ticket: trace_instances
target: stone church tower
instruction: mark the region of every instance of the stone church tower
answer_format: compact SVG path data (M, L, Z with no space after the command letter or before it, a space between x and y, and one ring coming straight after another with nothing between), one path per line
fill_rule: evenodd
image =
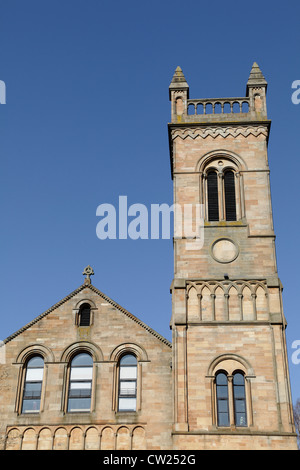
M0 350L0 450L112 450L297 449L293 419L285 334L286 323L282 307L282 288L277 272L267 150L270 122L267 118L266 101L267 84L258 66L254 63L247 85L245 98L189 100L189 88L181 69L177 68L169 88L172 112L169 127L171 170L174 183L174 202L181 207L188 205L202 207L201 237L197 241L174 235L174 277L171 288L173 309L171 318L172 344L92 284L93 269L89 266L84 269L85 281L71 293L7 338ZM164 321L170 320L166 311Z
M202 247L193 249L185 238L174 239L174 279L172 284L173 308L171 324L173 335L173 405L174 409L173 444L176 449L224 449L228 448L245 449L295 448L295 442L285 332L286 323L282 306L282 286L277 272L267 149L271 121L267 117L266 95L267 83L258 65L254 62L247 85L245 98L190 99L188 85L181 69L177 67L169 88L171 104L171 121L169 129L171 168L174 185L174 202L182 207L186 204L202 204L204 220Z

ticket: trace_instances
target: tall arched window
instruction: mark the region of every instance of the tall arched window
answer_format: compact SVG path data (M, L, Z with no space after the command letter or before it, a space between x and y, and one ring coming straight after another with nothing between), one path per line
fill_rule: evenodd
M79 311L79 326L90 326L90 318L91 308L89 304L87 303L82 304Z
M67 412L86 412L90 411L91 405L92 380L93 370L93 361L90 355L86 353L79 353L71 361L69 382L68 405Z
M119 382L118 405L118 411L136 411L137 393L137 361L136 357L132 354L127 354L122 356L119 362Z
M247 426L246 400L245 389L245 380L243 374L239 372L235 372L233 376L233 392L234 404L235 422L236 426Z
M207 182L208 216L208 220L211 221L219 221L219 217L218 186L218 179L217 172L215 171L210 171L207 175Z
M40 356L32 356L28 361L26 366L26 370L22 400L22 413L39 413L40 409L41 396L43 379L44 365L44 359Z
M236 205L235 182L235 173L231 170L227 170L224 174L224 188L225 210L225 219L228 221L235 221L236 219Z
M229 411L228 388L228 382L227 375L223 372L219 372L216 377L216 386L217 408L217 422L218 426L226 426L226 427L230 425Z

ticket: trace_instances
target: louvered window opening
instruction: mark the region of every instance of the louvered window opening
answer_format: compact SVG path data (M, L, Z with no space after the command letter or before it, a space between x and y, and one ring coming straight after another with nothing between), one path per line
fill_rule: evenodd
M85 304L81 306L79 314L79 326L90 326L90 306L89 304Z
M219 221L219 214L218 191L218 177L216 172L213 171L208 173L207 178L207 184L208 206L208 220L211 221Z
M224 175L224 184L225 206L225 212L226 220L229 221L236 221L236 206L235 183L235 176L233 171L226 171Z

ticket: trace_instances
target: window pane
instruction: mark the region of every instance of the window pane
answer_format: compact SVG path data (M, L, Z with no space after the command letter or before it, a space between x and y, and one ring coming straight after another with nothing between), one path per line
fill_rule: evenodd
M137 363L136 357L133 355L130 354L123 356L120 361L120 365L136 365Z
M217 387L216 385L217 401L217 410L218 426L229 426L229 420L228 397L228 380L226 374L222 373L218 373L216 377L216 381Z
M243 400L236 400L235 403L235 409L238 414L240 412L245 413L246 409L245 405L245 401Z
M80 353L75 356L72 361L72 367L83 366L91 366L93 363L92 357L88 354L84 353Z
M236 413L236 426L247 426L247 422L246 415L245 413Z
M131 366L122 367L121 365L120 370L120 379L136 379L137 377L137 367L135 366L131 367Z
M218 403L218 409L219 413L227 413L228 411L228 404L227 400L219 400Z
M218 426L222 426L226 427L229 426L229 420L228 413L218 413Z
M27 399L23 400L22 413L39 413L40 407L40 399L36 399L26 400Z
M40 398L41 394L42 383L40 382L34 382L32 383L25 383L25 385L23 399L34 398Z
M27 369L26 376L26 381L42 381L43 379L43 371L45 370L38 368L34 369Z
M44 363L43 359L39 356L35 356L29 360L27 364L27 368L39 367L43 368L44 367Z
M120 395L124 396L125 395L135 395L136 393L136 383L135 381L131 382L126 381L122 381L121 383L120 381Z
M88 383L82 382L73 382L70 384L69 397L79 397L77 398L84 397L91 397L91 382L86 382Z
M90 411L91 401L91 399L89 398L74 398L70 397L68 401L68 409L69 413L71 410L72 412L79 411Z
M245 391L245 380L243 374L239 373L235 373L233 379L233 386L234 402L235 420L236 426L247 426L246 406Z
M244 385L244 376L242 374L238 373L237 373L235 374L234 375L233 380L233 384L236 385Z
M93 368L91 367L81 367L73 368L72 366L71 371L70 380L77 380L81 379L82 380L91 380L92 378Z
M119 411L135 411L136 409L136 398L119 398Z
M227 400L228 396L228 387L226 386L217 386L217 394L218 398L226 398Z
M235 386L234 384L234 394L235 398L240 399L244 399L245 397L245 390L244 386Z
M223 373L219 373L216 377L216 381L217 385L226 385L227 387L227 376Z

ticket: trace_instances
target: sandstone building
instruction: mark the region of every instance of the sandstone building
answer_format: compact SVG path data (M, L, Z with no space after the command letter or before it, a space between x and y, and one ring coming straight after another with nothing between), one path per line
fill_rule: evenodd
M5 360L0 366L0 449L297 449L293 420L285 332L286 323L282 306L282 286L277 273L267 150L270 126L267 116L266 99L267 84L258 66L254 62L247 85L245 98L190 99L188 85L181 69L177 68L169 88L171 104L171 121L169 128L171 170L174 187L174 202L180 205L202 204L204 220L203 247L183 237L174 237L174 277L171 287L173 309L171 318L172 344L96 288L91 282L92 268L86 267L84 283L62 300L5 340Z

